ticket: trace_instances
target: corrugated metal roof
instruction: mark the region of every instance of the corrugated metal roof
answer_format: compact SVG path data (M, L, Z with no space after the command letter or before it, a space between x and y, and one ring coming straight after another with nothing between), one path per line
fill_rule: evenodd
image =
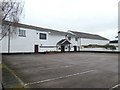
M93 39L106 40L110 40L99 35L86 33L74 31L69 31L77 35L78 37L83 38Z

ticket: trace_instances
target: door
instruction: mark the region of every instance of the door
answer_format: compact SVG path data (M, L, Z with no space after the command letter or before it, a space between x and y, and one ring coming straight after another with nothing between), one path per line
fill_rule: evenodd
M74 50L76 53L77 49L77 46L74 46Z
M61 52L65 52L65 46L61 46Z
M37 53L38 53L39 46L38 45L34 45L34 52Z

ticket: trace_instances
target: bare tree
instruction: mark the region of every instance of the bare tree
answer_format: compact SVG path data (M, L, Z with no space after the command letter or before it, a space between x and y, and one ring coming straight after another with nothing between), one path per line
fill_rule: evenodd
M1 6L2 10L2 31L1 35L2 33L2 38L0 39L1 41L4 37L5 36L10 33L9 32L12 34L13 32L14 34L14 32L17 27L17 23L19 22L20 18L21 15L23 10L24 4L23 0L3 0L2 3L2 8ZM10 29L11 28L13 29Z
M0 41L6 36L8 36L8 54L10 51L10 39L12 35L12 33L13 35L15 31L16 32L17 25L20 19L21 13L22 15L23 7L24 5L23 0L3 0L2 3L2 7L1 5L2 11L2 29L1 33L2 37L1 36Z

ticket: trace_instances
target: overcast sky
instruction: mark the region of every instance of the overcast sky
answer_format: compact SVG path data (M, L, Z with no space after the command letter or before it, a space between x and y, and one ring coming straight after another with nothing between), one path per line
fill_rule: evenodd
M120 0L25 0L24 14L24 18L21 19L21 22L27 24L38 26L40 27L53 29L63 31L71 30L76 31L84 32L89 33L98 34L109 39L113 40L117 36L118 30L118 1L120 1Z

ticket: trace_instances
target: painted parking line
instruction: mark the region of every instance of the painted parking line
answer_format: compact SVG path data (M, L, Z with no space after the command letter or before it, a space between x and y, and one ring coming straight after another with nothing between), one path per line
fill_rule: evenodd
M108 90L112 90L116 88L120 87L120 84L118 84L114 86L110 89Z
M39 70L48 70L55 69L60 68L58 69L63 68L68 68L73 66L71 65L67 66L63 66L52 68L45 68L45 67Z
M15 72L4 64L3 63L4 68L10 72L18 81L24 88L28 88L27 87L24 83L15 73Z
M71 74L64 76L53 78L40 81L28 83L24 84L27 86L27 85L31 85L41 83L52 81L60 79L66 78L74 76L80 75L88 73L95 71L96 70L90 70L88 71L81 72L79 73Z
M50 70L54 69L67 68L72 67L72 65L65 65L67 66L63 66L52 68L39 67L36 69L42 70ZM25 72L29 72L31 70L24 70ZM39 68L40 68L41 69L39 69ZM35 72L35 71L34 70L34 72Z

